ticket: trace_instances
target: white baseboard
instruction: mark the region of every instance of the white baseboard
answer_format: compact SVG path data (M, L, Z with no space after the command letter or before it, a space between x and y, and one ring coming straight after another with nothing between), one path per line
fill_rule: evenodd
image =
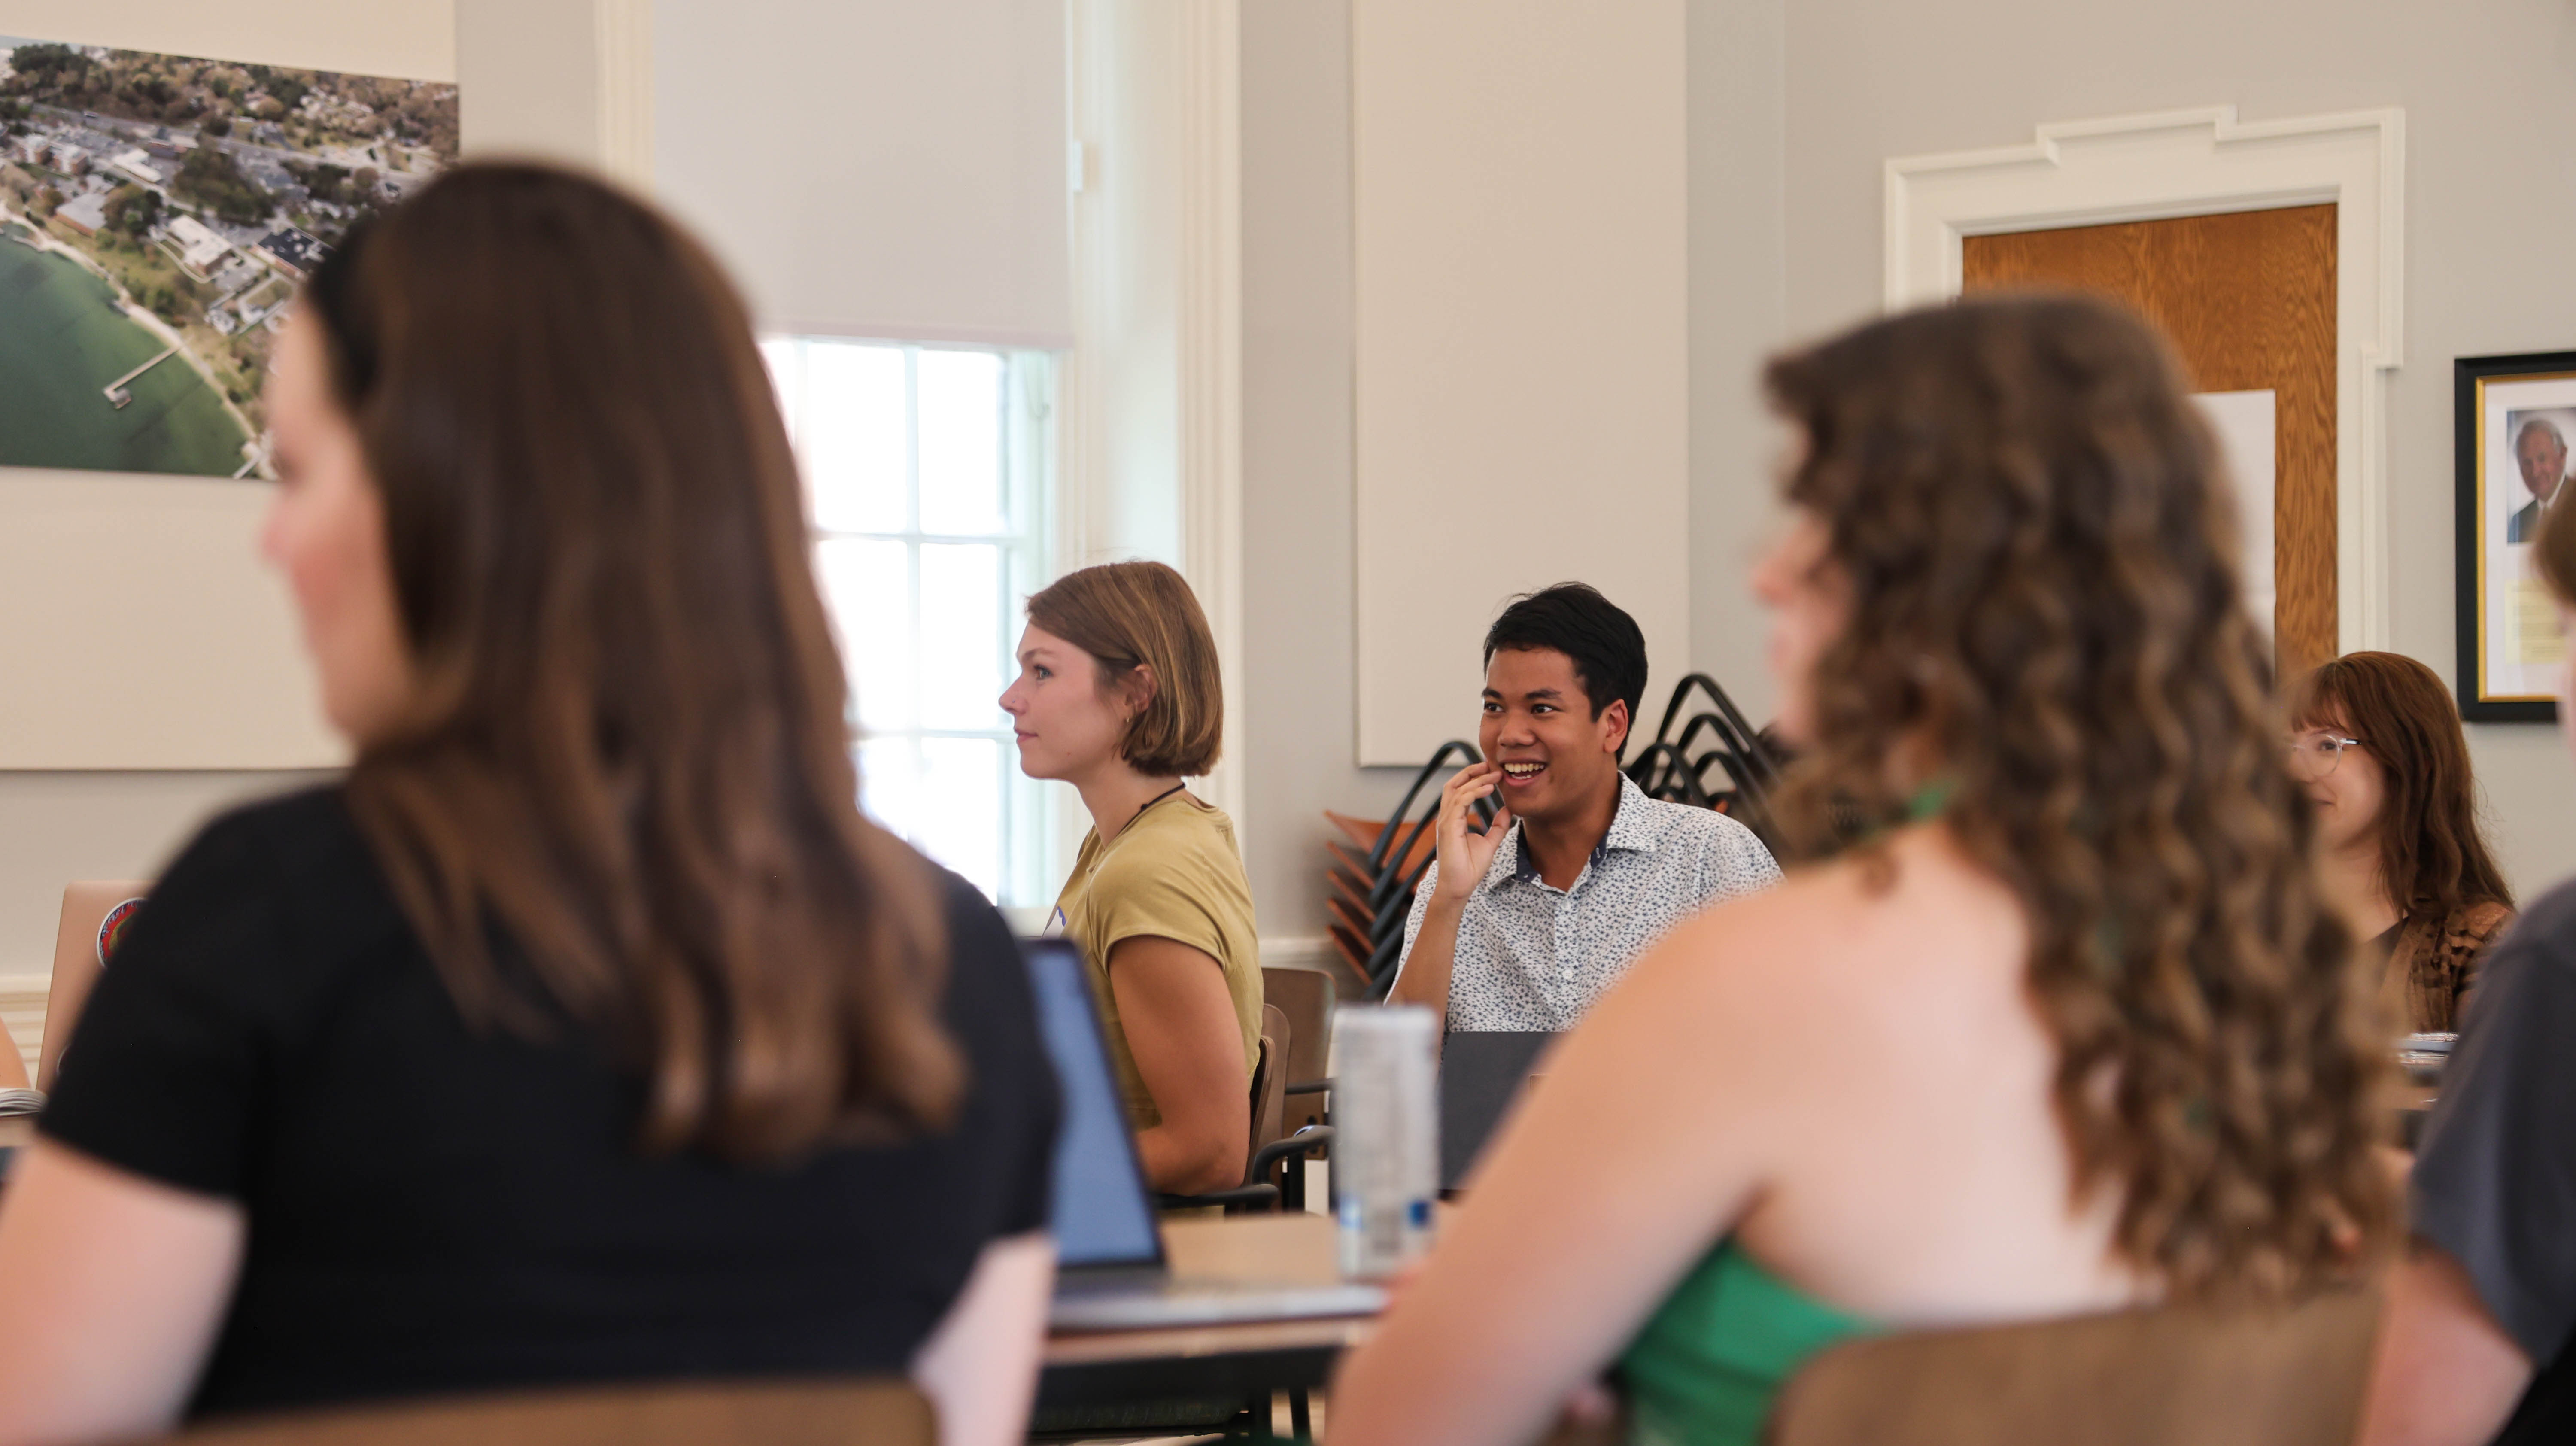
M41 1042L50 983L49 973L0 973L0 1026L22 1057L32 1079Z
M1329 935L1267 936L1259 940L1261 962L1266 967L1330 968L1336 964L1336 950Z

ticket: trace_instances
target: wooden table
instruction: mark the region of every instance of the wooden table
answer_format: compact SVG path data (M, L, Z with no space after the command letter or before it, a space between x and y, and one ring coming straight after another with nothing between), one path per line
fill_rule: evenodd
M1348 1317L1051 1335L1046 1345L1039 1399L1042 1406L1107 1405L1170 1397L1251 1396L1323 1385L1341 1351L1367 1338L1373 1319ZM1173 1274L1178 1279L1240 1280L1287 1284L1330 1284L1338 1281L1333 1224L1320 1214L1290 1213L1165 1222L1162 1231Z

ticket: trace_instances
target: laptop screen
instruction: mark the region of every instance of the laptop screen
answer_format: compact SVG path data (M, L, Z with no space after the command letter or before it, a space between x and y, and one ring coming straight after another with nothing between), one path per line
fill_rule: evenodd
M1051 938L1023 942L1037 1004L1041 1030L1060 1081L1064 1116L1055 1151L1051 1224L1060 1266L1149 1265L1161 1262L1159 1235L1079 952L1070 940Z

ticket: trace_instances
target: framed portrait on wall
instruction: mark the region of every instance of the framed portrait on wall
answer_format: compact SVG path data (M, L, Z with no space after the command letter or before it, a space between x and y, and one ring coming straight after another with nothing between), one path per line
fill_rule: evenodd
M2568 476L2576 430L2576 351L2457 359L2455 393L2458 684L2461 715L2468 721L2555 721L2557 693L2568 667L2568 645L2553 598L2533 567L2533 548L2543 516L2571 495Z

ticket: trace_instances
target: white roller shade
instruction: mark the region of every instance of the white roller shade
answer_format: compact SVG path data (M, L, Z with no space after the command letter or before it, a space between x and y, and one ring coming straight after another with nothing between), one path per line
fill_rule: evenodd
M1071 342L1066 228L1068 165L1063 0L657 0L654 11L654 176L658 198L708 238L746 289L763 326L781 332L1062 348Z

